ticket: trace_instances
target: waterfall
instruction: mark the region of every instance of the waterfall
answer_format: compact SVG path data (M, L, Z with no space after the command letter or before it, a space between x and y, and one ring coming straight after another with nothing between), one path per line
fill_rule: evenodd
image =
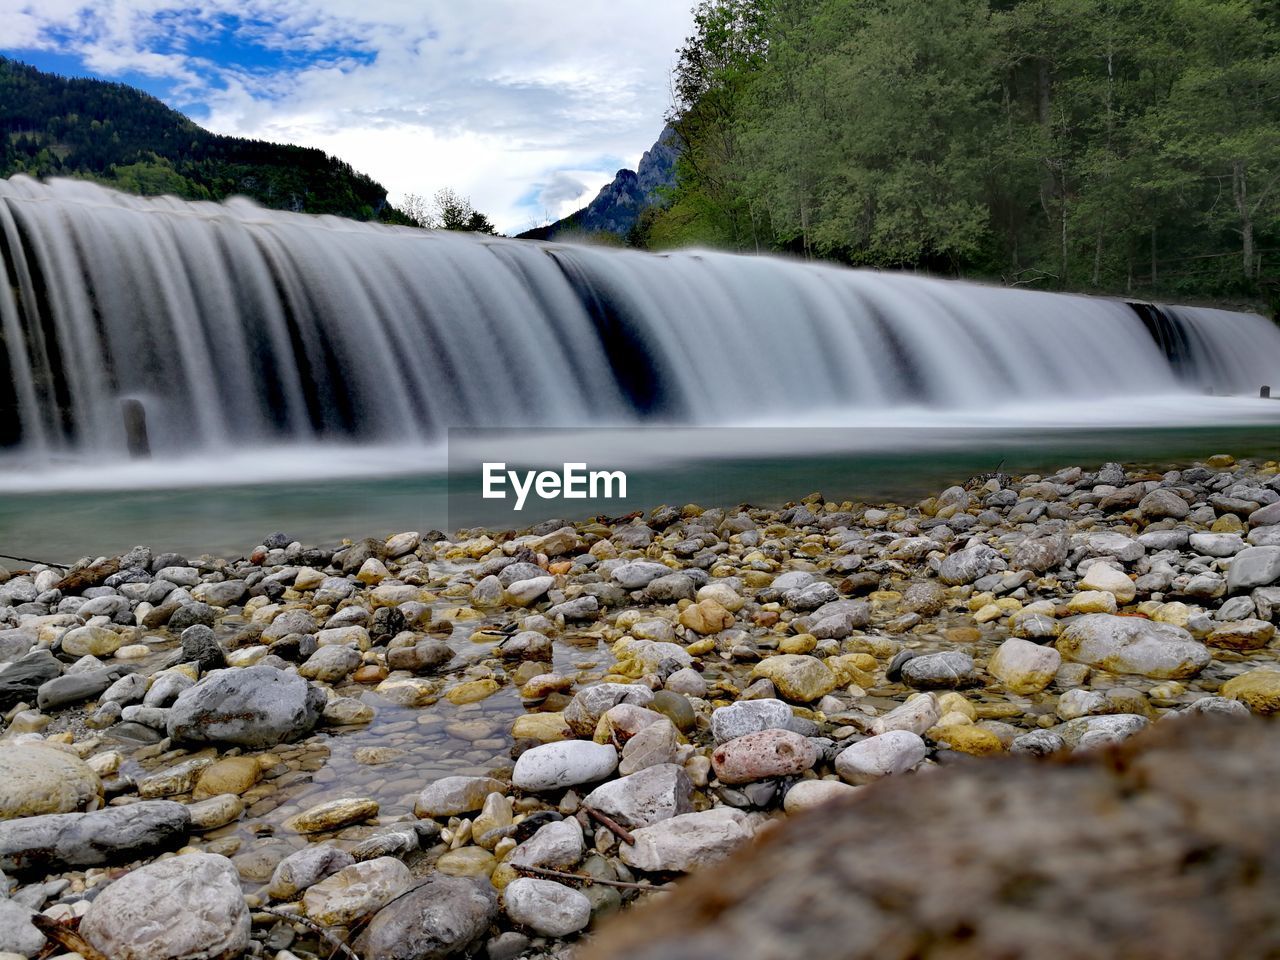
M993 405L1205 392L1249 392L1280 378L1280 330L1257 315L1026 291L776 259L703 252L658 255L383 226L264 210L244 200L218 204L131 197L85 182L14 178L0 185L0 446L38 455L123 455L127 442L120 408L127 400L142 403L156 453L338 438L372 443L427 442L451 426L569 426L636 423L731 424L769 416L801 423L811 411L847 410L850 424L893 408L980 409Z

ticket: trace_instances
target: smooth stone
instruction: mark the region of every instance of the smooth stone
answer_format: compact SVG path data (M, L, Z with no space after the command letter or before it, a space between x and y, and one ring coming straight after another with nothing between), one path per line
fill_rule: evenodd
M186 808L191 819L192 829L205 831L219 828L237 820L244 812L246 804L238 795L227 793L213 796L187 805Z
M493 853L478 846L466 846L444 852L436 863L436 870L446 875L456 877L490 877L497 866L497 860Z
M340 799L324 802L314 806L286 821L285 827L303 833L314 833L336 830L344 826L364 821L377 816L379 811L379 803L371 798L355 798L353 799Z
M356 940L354 947L361 960L436 960L465 955L473 945L486 935L498 916L497 898L487 881L441 875L433 875L380 911Z
M1267 646L1276 634L1276 627L1268 621L1252 618L1227 622L1215 628L1206 639L1206 645L1240 651L1245 651L1261 649Z
M915 689L952 689L973 685L979 682L973 658L968 654L957 651L946 651L916 656L904 663L901 669L903 681Z
M324 691L300 677L263 664L246 668L231 668L213 671L194 686L182 692L172 706L167 726L168 735L174 739L206 742L226 742L252 748L266 748L303 736L314 727L326 702Z
M114 960L234 960L249 947L251 921L234 864L223 856L203 853L193 853L145 865L110 884L93 900L78 932L99 951Z
M495 792L502 794L507 793L507 784L494 778L478 776L447 776L429 784L418 794L414 810L416 816L420 818L440 818L462 815L482 808L488 795Z
M528 749L517 759L512 775L512 784L519 789L531 791L543 791L599 781L608 776L616 769L618 762L617 750L611 745L577 740L567 740L542 745Z
M45 814L0 822L0 869L18 872L45 870L61 866L80 868L134 858L178 845L186 839L192 823L191 813L184 804L166 800L149 800L118 807L110 807L87 813Z
M1280 546L1253 546L1243 549L1232 558L1227 578L1227 590L1232 593L1242 592L1258 587L1264 587L1280 581Z
M717 807L709 810L679 815L633 832L633 843L622 845L620 851L621 860L630 867L652 872L685 872L713 864L723 859L748 840L752 834L749 815L740 810L729 807Z
M655 695L648 687L637 684L603 683L582 690L577 693L563 711L565 721L577 736L592 736L602 715L611 708L621 703L628 703L643 707L650 706Z
M904 730L921 736L941 719L941 711L937 696L932 693L924 693L912 697L888 713L872 721L872 732L878 736L896 730Z
M717 743L723 743L753 733L768 729L787 729L794 716L791 706L778 699L764 699L741 701L712 711L710 722L713 737Z
M1118 743L1140 732L1149 725L1149 721L1144 717L1132 714L1116 714L1104 716L1088 716L1068 721L1056 730L1060 735L1067 746L1074 749L1088 749Z
M504 862L513 866L521 866L560 869L572 867L582 859L586 849L582 829L574 818L567 818L543 825L527 840L517 846L508 856Z
M1062 659L1056 648L1039 645L1024 639L1010 638L1000 645L988 662L987 671L1011 691L1018 694L1031 694L1045 689L1053 680Z
M1179 627L1137 618L1092 613L1073 619L1064 625L1055 646L1065 658L1116 673L1138 674L1158 679L1181 679L1195 675L1209 663L1210 657L1204 645L1194 640L1189 632Z
M1136 586L1127 574L1106 563L1095 562L1089 568L1086 574L1078 583L1079 590L1107 592L1113 595L1117 604L1123 605L1132 602L1136 596Z
M818 759L818 750L808 739L789 730L770 729L749 734L722 744L712 753L712 763L716 776L722 783L733 784L745 783L770 777L797 775L813 767Z
M1219 692L1220 696L1241 702L1254 713L1265 716L1280 714L1280 670L1273 667L1252 670L1234 677L1223 684Z
M344 868L352 865L355 861L349 852L327 844L310 844L284 858L276 865L267 890L268 894L275 899L288 900L317 883Z
M409 869L398 859L391 857L382 857L346 866L307 888L301 900L307 917L321 924L333 926L348 926L377 912L409 888L413 881Z
M664 764L644 769L638 772L600 785L582 800L585 805L593 807L611 817L628 829L648 826L674 816L692 811L692 783L683 768L674 764Z
M869 783L887 776L903 774L916 768L926 758L926 746L921 736L911 731L898 729L864 739L847 747L836 756L834 763L836 771L844 781L854 786Z
M836 677L827 665L815 657L796 654L782 654L766 658L756 665L751 674L752 678L765 678L772 682L780 695L786 699L804 703L814 702L832 691L837 687Z
M98 657L108 656L116 652L125 643L125 637L121 634L103 627L91 626L70 629L60 640L61 649L66 656L73 657L93 656Z
M0 821L43 814L68 813L98 802L102 794L102 784L97 774L83 761L74 756L52 747L17 745L0 745L0 783L5 787L0 792Z
M0 895L0 960L6 956L35 957L45 946L46 938L35 926L31 920L34 911L20 903Z
M361 664L361 655L354 647L343 645L320 646L298 669L298 674L310 680L337 684Z
M214 762L211 757L196 757L164 769L138 780L138 794L144 798L156 798L188 793L192 791L201 772Z
M255 757L238 756L221 759L201 770L193 791L194 798L198 800L223 794L242 794L257 783L261 775L261 766Z
M786 793L783 804L784 811L789 814L796 814L857 793L856 787L844 782L824 779L799 780Z
M621 775L628 775L642 769L659 764L673 762L679 743L679 733L675 725L666 717L645 727L627 741L623 748L618 769Z
M532 878L520 878L510 883L503 892L504 909L512 921L541 935L551 937L564 937L584 929L591 920L591 902L580 891L555 881Z

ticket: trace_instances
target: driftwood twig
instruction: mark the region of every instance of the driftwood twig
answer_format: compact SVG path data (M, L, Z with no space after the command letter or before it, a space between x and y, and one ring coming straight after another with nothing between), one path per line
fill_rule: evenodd
M300 915L264 906L258 906L255 910L290 921L299 923L309 928L337 950L342 952L350 960L360 960L359 956L338 937L321 925L310 919Z
M613 819L602 812L590 806L584 804L582 808L591 818L603 826L625 843L634 845L635 840L632 834Z
M660 888L646 883L635 883L598 878L587 875L529 866L517 865L512 865L516 872L523 875L539 878L606 886L622 889L641 891L654 891Z

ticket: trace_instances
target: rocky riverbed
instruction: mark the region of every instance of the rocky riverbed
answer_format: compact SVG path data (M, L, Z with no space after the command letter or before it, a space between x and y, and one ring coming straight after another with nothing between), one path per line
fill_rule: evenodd
M168 959L327 957L346 950L365 960L422 960L477 952L492 959L567 954L628 901L680 894L650 892L727 855L788 817L842 797L877 796L873 784L997 754L1049 756L1112 745L1171 715L1280 713L1280 465L1215 457L1184 470L1069 467L1049 476L980 476L917 504L839 504L814 495L780 510L667 507L620 521L553 522L522 532L405 533L331 547L305 546L275 533L240 560L156 554L144 547L70 569L0 570L0 956Z

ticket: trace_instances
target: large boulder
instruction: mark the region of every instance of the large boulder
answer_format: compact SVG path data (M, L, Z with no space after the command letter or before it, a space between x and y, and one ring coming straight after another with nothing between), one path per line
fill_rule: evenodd
M34 871L46 872L55 867L79 868L117 861L135 859L140 855L180 845L186 839L192 819L186 805L168 800L148 800L121 807L111 807L87 813L72 813L25 817L0 823L0 870L15 872Z
M182 692L172 706L167 725L168 735L176 739L204 742L224 742L257 749L270 747L306 734L314 727L327 701L323 691L301 677L264 665L213 671L202 681Z
M102 792L101 781L93 769L77 757L51 746L16 745L0 747L0 821L22 817L73 812L100 801Z
M234 864L225 857L201 852L154 862L121 877L102 891L91 905L78 931L100 952L115 960L236 960L249 946L251 921Z
M1101 614L1090 614L1067 621L1055 645L1064 658L1117 673L1135 674L1158 679L1180 679L1194 676L1210 662L1210 656L1206 647L1193 639L1190 633L1181 627L1138 618Z

